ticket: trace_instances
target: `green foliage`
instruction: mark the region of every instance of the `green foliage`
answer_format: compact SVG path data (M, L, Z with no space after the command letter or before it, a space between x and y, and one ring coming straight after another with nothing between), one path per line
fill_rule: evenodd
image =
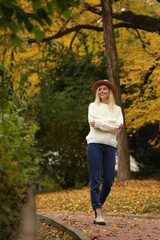
M37 191L38 193L45 192L51 192L56 191L61 189L59 185L57 184L53 178L48 175L45 174L45 175L42 180L42 177L41 180L37 185Z
M158 199L159 201L158 196L154 198L148 198L143 210L140 212L144 214L148 213L146 214L151 213L158 211L156 212L160 211L160 202L159 204Z
M85 138L88 132L88 128L87 115L88 105L94 98L91 91L91 86L94 81L102 77L103 79L105 76L105 62L104 55L99 56L99 63L95 64L93 61L94 57L92 53L81 56L62 46L58 48L54 46L47 50L48 67L40 73L41 80L39 85L40 91L34 103L36 119L39 123L40 129L37 134L38 144L45 154L42 162L41 163L43 174L49 174L62 188L66 188L88 183L87 164L85 150L86 146L86 142Z
M133 30L124 30L119 31L120 35L118 44L119 54L121 57L121 61L123 65L121 68L121 89L127 128L129 134L131 155L133 155L139 166L141 175L147 175L157 171L160 167L158 157L160 152L159 151L159 121L160 117L159 110L159 102L160 104L159 95L160 84L159 73L160 69L158 49L159 48L160 40L159 35L155 33L153 34L142 31L139 31L138 34L134 34Z
M37 174L37 166L36 159L38 154L34 146L35 142L34 139L35 133L38 129L36 124L28 119L26 114L27 104L18 97L24 94L20 92L16 94L13 88L13 79L11 79L4 73L5 69L0 62L0 190L1 194L0 196L1 214L0 219L1 239L13 239L13 234L17 231L20 215L21 206L25 197L26 184L35 181ZM39 0L31 1L32 5L31 11L27 12L25 10L25 6L20 5L20 1L8 0L10 1L0 0L0 27L5 34L5 39L10 38L12 47L17 46L22 46L23 41L19 34L20 32L25 33L26 29L30 33L35 35L35 37L38 43L43 39L44 33L42 29L45 24L50 24L51 22L48 14L52 14L54 11L54 6L56 10L60 4L59 2L51 1L45 6ZM67 6L66 3L60 13L69 19L71 12L67 10L68 6L72 1L67 1ZM22 76L22 80L26 80L26 77ZM72 4L78 4L74 0Z
M20 32L25 32L25 29L26 30L31 33L35 34L36 39L39 43L41 33L40 28L41 25L42 27L45 23L50 24L51 22L45 9L46 8L39 8L39 2L37 1L33 1L34 12L25 12L25 11L20 4L16 1L10 0L6 2L5 0L1 0L0 3L0 17L1 15L0 22L0 28L5 30L11 32L11 40L14 45L21 46L21 45L23 41L22 40L18 34ZM35 30L35 23L36 22L37 27Z
M160 163L159 159L160 153L159 143L160 139L159 128L159 124L149 124L139 129L134 135L130 136L130 146L132 150L132 154L133 156L136 160L138 164L140 170L140 174L143 176L152 174L160 170Z
M20 216L21 206L24 200L25 196L26 187L28 183L33 183L37 176L37 165L36 161L37 153L34 146L35 141L34 139L35 133L38 129L36 124L32 122L27 121L25 118L26 105L24 105L24 102L19 99L14 91L8 87L7 82L8 84L7 78L4 77L4 73L0 85L0 190L1 194L0 195L1 215L0 219L1 239L12 239L13 232L17 231Z
M23 42L23 41L19 35L19 31L24 33L26 29L29 33L33 34L37 42L40 43L42 39L43 39L45 35L45 31L42 31L42 27L44 27L47 23L47 25L51 25L51 19L54 13L57 12L67 19L71 17L73 18L75 14L72 14L72 12L69 7L73 6L78 7L79 3L79 1L72 0L62 1L53 0L49 1L42 2L41 0L29 0L31 9L30 11L26 11L24 6L19 1L11 0L10 0L6 2L6 0L0 0L0 28L10 33L10 39L14 45L14 46L18 46L21 47Z

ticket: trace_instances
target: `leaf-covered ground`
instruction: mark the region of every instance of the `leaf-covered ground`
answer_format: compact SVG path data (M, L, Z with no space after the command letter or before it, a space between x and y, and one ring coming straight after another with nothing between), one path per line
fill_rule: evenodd
M121 183L114 183L110 194L104 206L103 211L108 214L129 214L148 215L155 216L160 215L160 181L152 179L148 180L133 180ZM37 195L37 211L42 212L50 213L52 214L56 212L61 212L84 213L89 215L93 214L92 209L90 203L90 195L89 188L85 186L85 188L77 190L64 190L50 193L42 194Z
M38 236L38 240L48 240L46 239L51 240L51 239L58 240L73 240L73 238L71 237L66 233L52 226L48 225L45 221L39 220L38 223L38 230L37 234Z
M93 240L122 240L127 239L136 240L159 240L160 206L160 181L151 179L149 180L133 180L121 183L114 183L112 190L103 208L104 216L107 222L106 226L93 225L93 221L94 215L90 203L90 192L88 187L78 190L64 190L51 193L37 195L37 211L50 217L56 218L67 224L71 225L75 228L81 230ZM68 240L68 235L67 237L57 230L44 223L39 223L38 239L45 239ZM145 218L135 218L135 215L145 215L153 217L153 219ZM159 217L154 219L154 216ZM111 216L108 214L114 214Z

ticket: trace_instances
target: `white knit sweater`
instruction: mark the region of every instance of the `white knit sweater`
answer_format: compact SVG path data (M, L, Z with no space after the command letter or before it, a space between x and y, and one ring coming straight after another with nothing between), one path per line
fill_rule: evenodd
M124 123L123 122L123 117L122 112L120 107L116 105L113 111L109 110L108 104L102 103L98 103L97 105L94 101L89 105L88 112L88 122L95 121L95 126L93 127L89 124L90 126L90 131L86 138L87 142L87 144L92 143L100 143L108 145L115 147L117 146L117 143L116 136L119 130L119 126Z

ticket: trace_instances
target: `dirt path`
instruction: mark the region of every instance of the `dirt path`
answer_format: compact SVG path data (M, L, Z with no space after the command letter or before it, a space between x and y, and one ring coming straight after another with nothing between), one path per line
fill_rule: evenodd
M77 229L81 230L93 240L160 240L160 219L135 218L126 217L108 216L104 214L107 223L106 226L102 226L96 225L93 224L93 217L91 216L77 214L79 215L63 213L47 214L45 212L45 215L51 216L56 219L60 220L72 226Z

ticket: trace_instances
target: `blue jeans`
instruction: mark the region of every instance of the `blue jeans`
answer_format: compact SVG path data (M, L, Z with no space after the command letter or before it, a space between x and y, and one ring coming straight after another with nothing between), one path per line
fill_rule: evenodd
M96 208L101 208L107 197L111 189L112 184L113 184L115 168L115 160L116 148L108 145L96 143L89 143L87 147L87 156L89 168L90 187L91 197L91 202L93 210L98 209ZM101 182L101 178L102 180L102 185L100 188Z

